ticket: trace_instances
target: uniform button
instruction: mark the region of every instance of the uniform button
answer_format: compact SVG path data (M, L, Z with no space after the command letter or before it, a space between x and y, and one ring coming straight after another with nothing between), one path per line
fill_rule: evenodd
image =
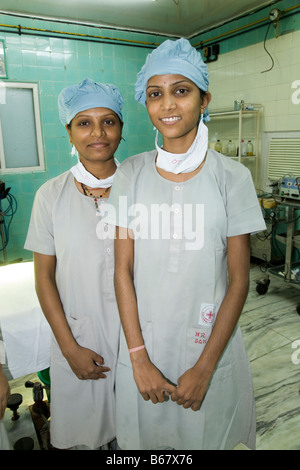
M173 235L173 239L177 239L178 237L178 236L175 232Z
M180 185L179 187L178 185L173 188L177 191L181 190L180 189Z
M109 249L108 247L106 250L107 253L110 253L111 251L110 247Z

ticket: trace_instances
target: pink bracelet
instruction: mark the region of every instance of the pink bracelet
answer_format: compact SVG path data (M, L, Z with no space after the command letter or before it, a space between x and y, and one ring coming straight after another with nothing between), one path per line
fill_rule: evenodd
M137 351L145 348L145 345L143 345L141 346L130 349L129 348L129 352L130 354Z

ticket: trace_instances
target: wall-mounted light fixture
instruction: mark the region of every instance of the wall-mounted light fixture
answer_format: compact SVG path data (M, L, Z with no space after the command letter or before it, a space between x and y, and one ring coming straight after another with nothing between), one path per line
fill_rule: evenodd
M270 11L269 16L270 21L274 22L273 23L275 35L276 39L277 38L279 34L278 35L278 30L279 20L281 16L281 12L279 9L275 8Z

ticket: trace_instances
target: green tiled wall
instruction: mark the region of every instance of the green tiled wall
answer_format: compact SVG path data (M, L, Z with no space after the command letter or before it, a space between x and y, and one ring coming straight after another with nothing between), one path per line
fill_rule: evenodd
M13 174L0 174L0 178L6 185L17 201L18 208L10 227L10 236L7 248L7 257L9 262L18 258L31 259L31 254L23 249L35 192L45 181L69 169L77 161L70 154L70 145L66 130L58 120L57 97L63 87L79 82L86 77L102 82L113 83L118 86L124 97L124 106L123 110L124 122L123 136L126 141L122 141L116 155L120 162L129 156L153 148L154 144L154 132L145 109L134 100L134 85L137 73L143 64L147 55L151 49L145 47L114 44L108 44L70 38L57 38L35 35L20 35L1 31L0 36L5 42L6 62L9 81L32 82L38 83L44 154L46 170L42 172ZM68 25L23 19L0 15L0 24L19 24L40 29L78 32L92 35L115 36L113 31L104 31ZM160 43L164 39L135 33L129 34L117 31L117 37L153 43ZM6 208L7 200L2 200L2 209ZM0 250L0 264L4 259L3 254Z

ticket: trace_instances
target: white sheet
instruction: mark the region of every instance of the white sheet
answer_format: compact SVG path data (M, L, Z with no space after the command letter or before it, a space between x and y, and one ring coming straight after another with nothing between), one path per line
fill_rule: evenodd
M36 294L34 284L34 271L33 262L24 262L22 263L8 265L0 268L0 322L7 360L7 364L13 378L17 378L49 367L50 361L50 344L51 330L41 310Z

